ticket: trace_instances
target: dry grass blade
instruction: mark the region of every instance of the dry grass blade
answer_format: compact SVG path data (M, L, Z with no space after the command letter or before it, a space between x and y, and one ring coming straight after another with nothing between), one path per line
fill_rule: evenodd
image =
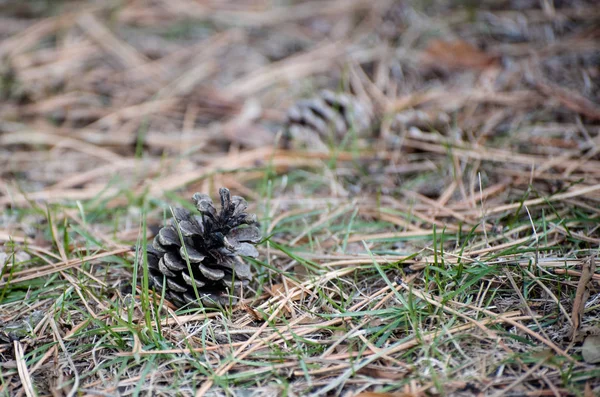
M27 397L36 397L37 395L34 389L31 378L30 373L27 367L24 357L24 353L22 344L18 341L15 340L13 343L19 376L24 392Z
M87 33L102 47L108 52L114 55L122 64L126 68L132 68L140 66L148 61L145 57L140 54L132 47L124 43L118 39L90 13L85 13L77 21L78 25Z
M69 260L52 264L45 266L28 269L13 273L14 278L10 279L10 283L18 283L49 275L57 272L66 270L82 264L84 263L111 256L131 252L131 248L123 248L111 251L89 256L82 259ZM0 287L8 286L8 281L0 281Z
M76 367L67 349L61 336L55 321L54 321L53 317L49 317L49 322L54 333L54 336L58 342L70 366L75 378L73 385L70 390L67 394L67 397L71 397L75 396L78 392L79 384L79 375Z
M266 67L262 70L254 71L251 74L231 83L229 88L225 88L226 95L236 97L248 96L268 87L281 81L288 81L301 78L306 77L314 73L322 72L332 67L334 61L344 53L344 43L334 42L315 49L290 59L286 59L280 64L273 64Z

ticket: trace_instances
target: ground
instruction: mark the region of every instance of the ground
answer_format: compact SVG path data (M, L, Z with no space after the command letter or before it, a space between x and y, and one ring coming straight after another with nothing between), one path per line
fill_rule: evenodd
M593 0L404 1L182 0L52 1L0 2L0 396L236 395L449 396L599 396L600 305L598 260L600 227L600 10ZM234 306L178 309L160 294L143 289L148 273L134 247L148 244L176 207L193 208L191 197L196 191L217 198L220 186L246 198L264 234L252 265L253 279ZM314 133L304 120L291 122L287 112L324 96L322 89L365 107L364 117L335 134ZM290 133L295 124L308 130L308 137ZM339 108L332 111L348 119L352 112Z

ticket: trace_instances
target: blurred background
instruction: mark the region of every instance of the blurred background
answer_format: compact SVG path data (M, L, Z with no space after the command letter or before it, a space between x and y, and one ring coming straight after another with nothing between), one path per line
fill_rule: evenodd
M37 192L31 199L90 198L102 191L101 186L117 175L136 185L166 165L160 161L150 161L134 176L131 159L183 156L187 164L179 163L173 173L180 174L199 165L206 165L225 152L279 146L278 132L285 135L287 111L299 100L316 96L323 89L349 93L367 103L374 113L368 121L370 138L379 139L377 147L424 151L404 140L412 127L483 144L490 138L509 137L512 149L533 153L543 150L560 151L591 143L580 123L598 120L599 84L598 6L591 0L434 1L348 0L297 1L207 1L197 0L107 1L1 1L0 5L0 204L23 202L18 191ZM429 196L439 196L441 187L416 187ZM534 132L509 136L516 126L526 126ZM397 182L394 172L389 172L390 188ZM359 147L375 147L374 139ZM416 171L427 171L432 166L422 165ZM183 186L175 181L165 189ZM250 161L265 160L263 153ZM555 127L565 121L569 127Z
M597 0L311 0L219 0L0 1L0 343L0 395L32 395L31 382L40 393L62 395L82 384L90 395L192 395L200 383L207 390L213 381L233 395L254 387L257 395L353 393L384 388L395 396L447 395L580 395L586 381L591 395L599 390L596 361L570 342L581 324L597 325L598 300L585 307L584 288L593 289L591 264L600 242L600 8ZM194 209L189 200L195 191L215 195L222 185L247 199L267 238L253 267L255 276L239 306L218 312L175 315L140 291L132 246L155 235L175 205ZM256 336L261 342L233 359L226 352ZM62 334L68 346L57 348ZM455 308L442 310L438 300Z

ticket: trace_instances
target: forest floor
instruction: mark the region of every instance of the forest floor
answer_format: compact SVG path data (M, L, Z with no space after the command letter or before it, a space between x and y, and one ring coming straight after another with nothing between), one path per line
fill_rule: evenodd
M0 396L223 396L339 395L344 396L600 396L600 271L596 269L600 244L600 9L594 0L443 1L339 0L305 1L231 0L33 1L0 4ZM258 217L264 237L252 266L254 277L236 306L217 309L178 308L143 291L133 246L155 235L173 206L190 206L195 191L215 196L222 186L245 198ZM293 135L287 113L299 101L317 97L325 89L367 106L361 129L351 124L340 134Z

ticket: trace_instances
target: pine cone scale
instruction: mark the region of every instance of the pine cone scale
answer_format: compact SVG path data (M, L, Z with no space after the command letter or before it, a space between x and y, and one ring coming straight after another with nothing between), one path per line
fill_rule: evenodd
M193 286L194 282L198 288L201 288L205 286L207 284L196 277L192 280L192 278L186 273L182 273L182 275L186 284L190 286Z
M220 280L224 278L225 277L225 273L223 270L211 268L200 263L199 268L203 276L210 280Z
M178 207L174 207L176 208L172 208L172 211L175 219L179 221L186 220L190 218L191 214L187 209Z
M259 242L261 238L261 234L260 230L256 227L246 227L242 228L237 228L232 230L229 235L229 238L233 239L239 242L250 242L255 244Z
M158 235L158 239L161 246L165 246L172 245L180 246L181 245L179 237L177 231L170 227L165 227L160 230Z
M149 276L149 280L150 284L156 286L154 287L161 289L162 291L163 285L163 276L161 275L156 275L152 273L150 273Z
M180 255L185 261L186 255L191 264L192 263L201 263L205 258L205 256L203 255L198 251L189 245L183 246L180 249Z
M178 256L171 252L167 252L162 259L164 260L164 263L166 267L170 270L177 272L183 270L187 267L187 264Z
M154 239L152 243L152 249L158 253L156 254L163 255L168 251L161 246L158 236L158 234Z
M187 290L187 288L175 282L174 280L167 278L167 285L172 291L179 292L186 292Z
M165 265L164 257L160 259L158 263L158 268L160 272L168 277L176 277L176 273L171 272L169 268Z
M237 277L241 280L251 280L252 277L251 272L251 266L247 263L240 259L235 265L236 273Z
M189 221L184 220L179 223L179 227L183 236L186 237L190 237L194 235L201 234L202 234L202 230L196 225Z
M239 255L255 258L258 256L258 252L256 248L252 245L248 243L241 243L240 242L239 247L236 248L235 252Z

